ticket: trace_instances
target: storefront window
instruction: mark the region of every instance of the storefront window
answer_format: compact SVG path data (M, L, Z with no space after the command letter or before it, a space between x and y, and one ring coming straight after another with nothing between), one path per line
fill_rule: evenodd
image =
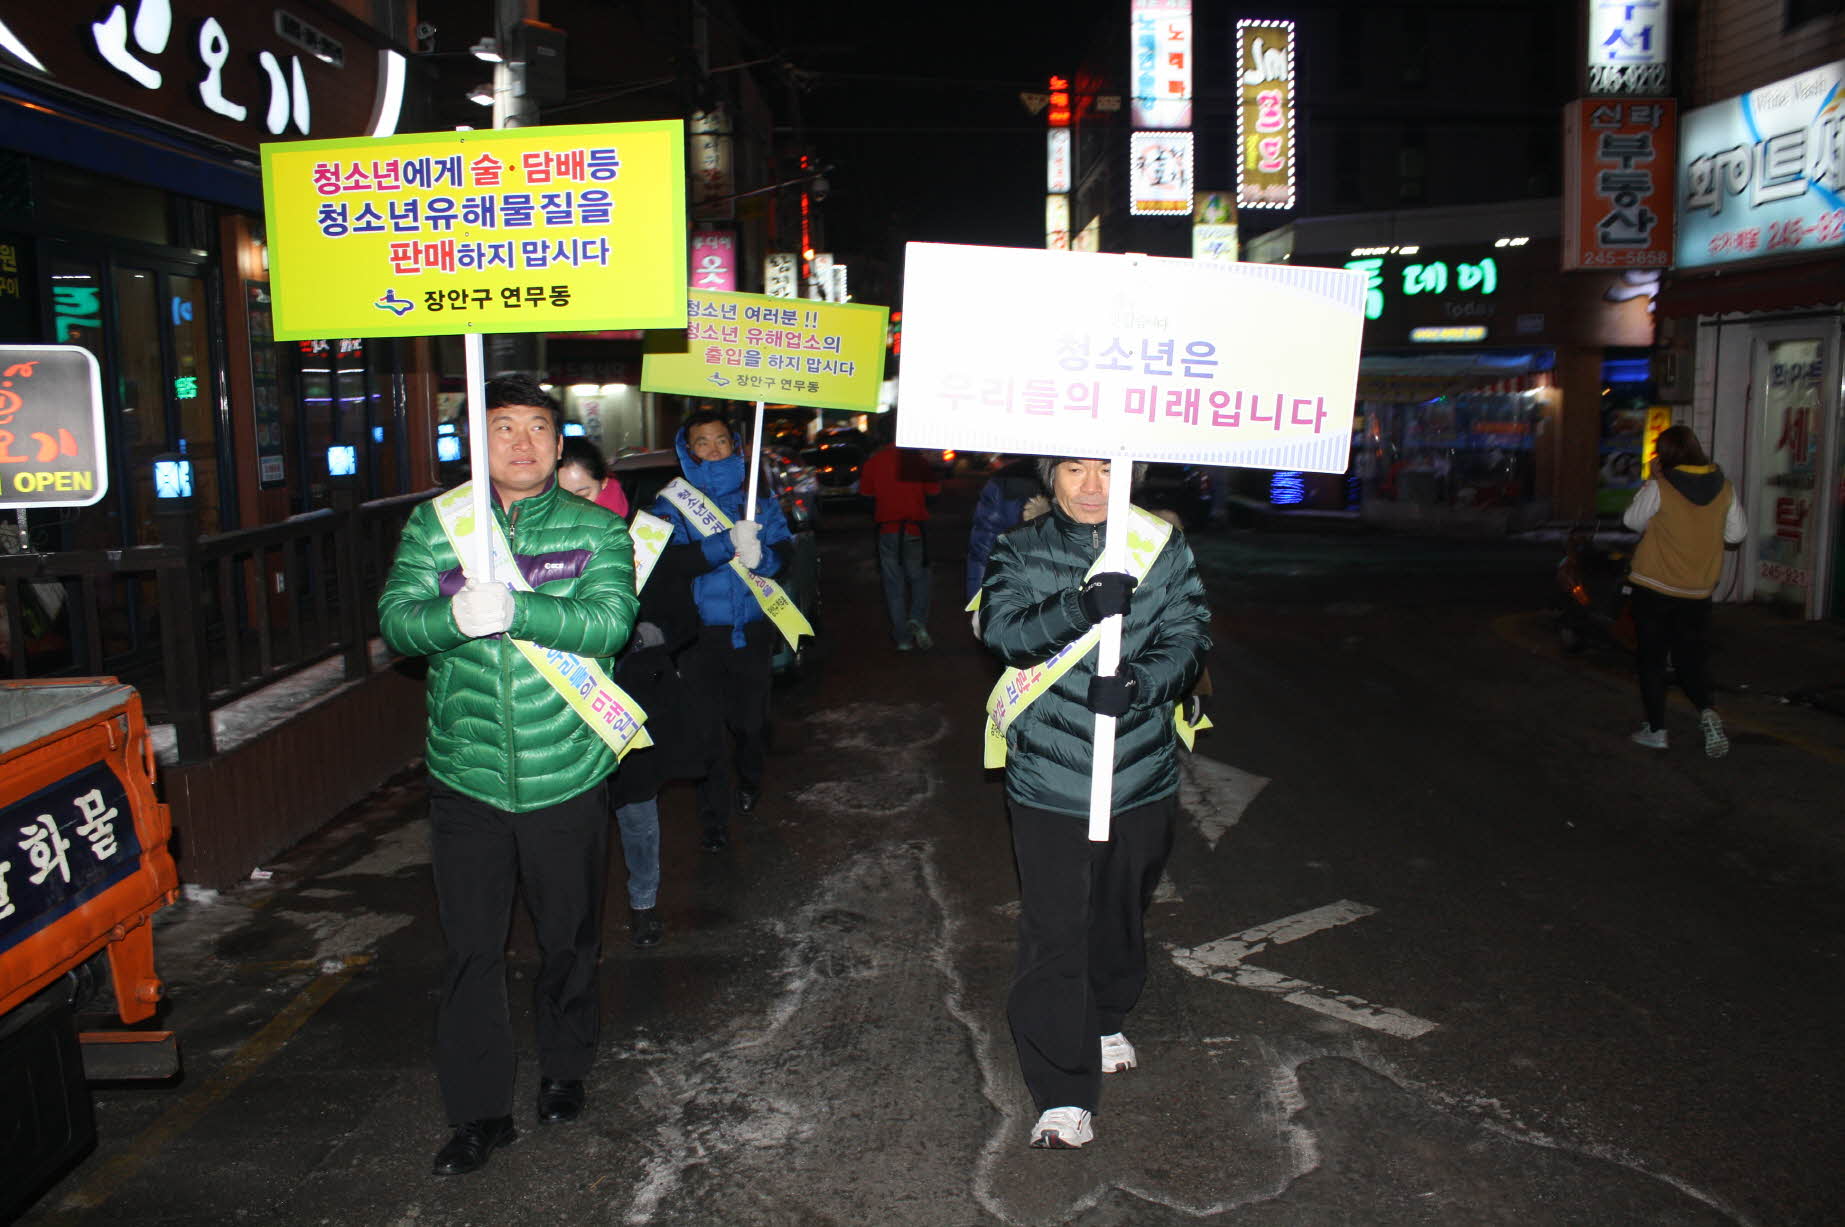
M136 523L135 544L157 543L152 482L154 457L171 449L167 430L161 335L156 276L150 269L117 268L113 276L117 311L117 369L123 449L127 463L127 479L133 491L132 505Z
M193 466L195 500L201 534L212 535L222 530L216 395L210 357L207 307L202 280L192 277L172 275L169 279L168 319L172 330L174 358L173 394L179 410L180 439Z
M1818 464L1822 451L1821 387L1824 376L1823 341L1817 337L1768 342L1764 347L1762 404L1756 453L1761 506L1751 517L1757 541L1757 570L1752 587L1756 598L1806 609L1812 591L1815 541L1820 531L1820 508L1816 501Z
M1541 409L1532 391L1472 391L1440 394L1417 400L1362 399L1363 431L1355 442L1354 467L1364 481L1364 497L1398 502L1478 508L1517 506L1531 499L1534 472L1533 441Z
M170 245L173 240L169 195L160 189L92 173L46 159L35 162L38 173L35 196L36 214L42 219L54 219L58 225L73 230L131 239L158 245Z

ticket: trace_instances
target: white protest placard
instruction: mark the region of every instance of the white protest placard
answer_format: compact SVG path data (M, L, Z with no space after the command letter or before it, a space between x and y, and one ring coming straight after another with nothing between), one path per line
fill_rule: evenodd
M1285 265L1225 264L1114 254L912 243L907 246L903 302L904 334L897 441L900 446L1191 463L1333 473L1347 470L1367 281L1356 271Z
M1169 461L1337 473L1347 469L1367 282L1363 274L1343 269L1220 263L1112 254L913 243L907 245L903 306L905 343L899 388L898 445L1111 460ZM1110 839L1115 719L1095 716L1088 838L1101 843ZM1123 570L1129 482L1111 483L1102 570ZM1096 675L1114 675L1120 664L1121 618L1104 619L1097 647Z

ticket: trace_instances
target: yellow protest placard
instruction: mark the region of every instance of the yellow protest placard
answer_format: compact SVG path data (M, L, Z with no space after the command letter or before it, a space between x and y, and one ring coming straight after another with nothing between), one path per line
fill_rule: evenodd
M640 383L643 391L876 412L882 380L888 307L697 290L688 293L685 332L648 333Z
M276 340L684 327L687 283L683 123L675 120L270 143L261 148Z

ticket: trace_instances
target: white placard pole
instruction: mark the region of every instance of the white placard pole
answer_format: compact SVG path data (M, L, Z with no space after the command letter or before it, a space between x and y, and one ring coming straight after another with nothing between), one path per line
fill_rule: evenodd
M476 553L472 569L485 582L492 581L491 542L493 521L491 517L491 483L486 420L483 336L479 332L469 331L463 335L467 394L467 425L470 448L471 505L477 529L474 535Z
M1095 716L1088 839L1093 842L1106 842L1110 839L1116 719L1112 716ZM1133 461L1117 457L1110 462L1110 480L1102 565L1103 572L1126 571L1126 540L1130 513ZM1123 618L1118 615L1105 618L1100 626L1096 672L1098 677L1116 673L1120 662Z
M758 481L761 463L761 444L764 422L764 402L758 399L755 403L748 467L748 484L744 518L755 522L758 491Z

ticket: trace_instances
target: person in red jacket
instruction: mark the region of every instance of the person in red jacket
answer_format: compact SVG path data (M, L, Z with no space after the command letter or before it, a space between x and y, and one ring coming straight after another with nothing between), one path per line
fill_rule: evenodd
M860 476L859 493L874 500L874 519L877 525L879 567L894 640L898 651L927 650L933 646L927 627L930 596L927 554L922 525L930 518L926 499L939 493L941 486L920 455L887 442L866 461Z

